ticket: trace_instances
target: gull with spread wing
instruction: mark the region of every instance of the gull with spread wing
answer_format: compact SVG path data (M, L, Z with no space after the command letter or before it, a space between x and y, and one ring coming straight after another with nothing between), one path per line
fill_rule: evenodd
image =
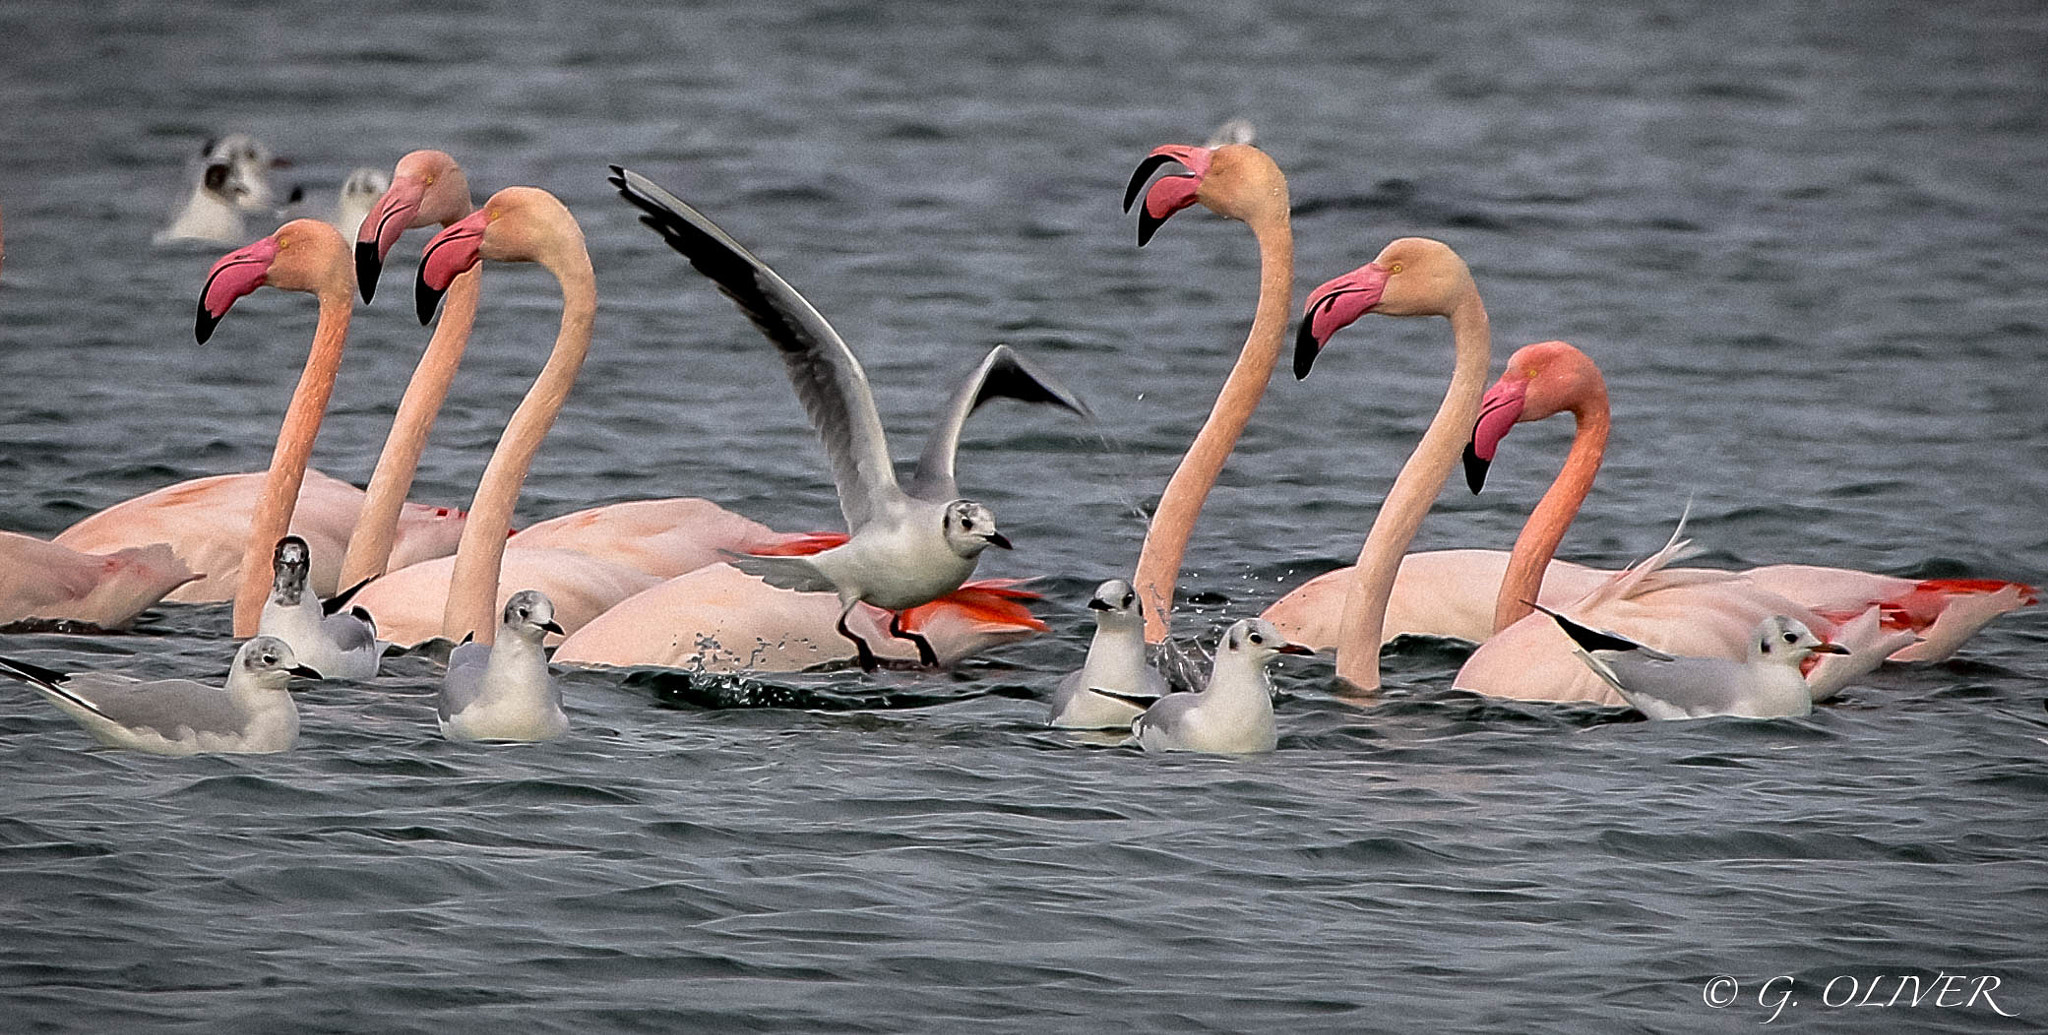
M903 627L899 613L956 591L974 571L980 554L990 545L1010 549L987 505L957 497L953 463L963 424L982 403L997 396L1059 406L1086 418L1093 415L1079 398L1003 344L993 348L950 400L929 438L908 489L899 484L866 375L851 350L820 313L787 282L701 214L643 176L615 166L611 182L643 213L642 220L730 297L778 349L801 402L826 448L850 538L844 544L807 556L738 556L734 565L780 589L836 592L842 605L835 629L855 645L864 670L878 664L872 648L847 626L847 616L862 601L895 613L890 634L916 642L924 664L937 665L938 657L928 641Z

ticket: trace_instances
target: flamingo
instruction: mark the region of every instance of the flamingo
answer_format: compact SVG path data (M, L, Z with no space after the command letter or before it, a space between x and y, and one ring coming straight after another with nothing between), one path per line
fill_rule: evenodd
M368 584L355 600L375 617L381 636L401 645L413 645L438 634L454 640L473 633L481 644L493 642L504 603L514 589L540 589L554 602L554 620L569 629L659 580L631 568L569 550L508 549L507 540L517 496L534 457L563 406L591 344L596 302L594 274L580 226L557 198L538 187L509 187L492 196L481 208L446 227L425 246L416 284L417 309L429 320L458 276L482 260L536 262L557 278L564 298L556 342L544 367L508 423L481 477L456 554L396 569Z
M168 544L158 543L101 553L85 553L18 533L0 532L0 625L32 619L81 623L105 630L126 629L143 612L178 587L201 578L178 559Z
M1333 333L1369 312L1400 316L1444 316L1451 322L1456 360L1445 400L1384 500L1344 592L1336 643L1338 679L1364 691L1380 686L1379 650L1402 555L1478 422L1490 349L1489 321L1469 269L1448 245L1424 238L1405 238L1389 244L1372 263L1325 283L1310 295L1296 353L1296 376L1305 376ZM1599 624L1673 654L1743 658L1750 633L1762 618L1775 613L1791 616L1852 650L1843 660L1829 659L1810 676L1818 700L1869 669L1905 640L1879 629L1874 608L1848 622L1835 622L1730 574L1666 569L1689 545L1675 534L1665 549L1634 569L1601 579L1591 592L1560 609L1589 624ZM1620 704L1620 696L1570 655L1570 642L1552 621L1524 618L1489 637L1460 670L1455 686L1491 695L1536 700L1583 700ZM1555 549L1554 537L1524 534L1524 550ZM1506 564L1524 579L1540 577L1544 564ZM1537 586L1528 581L1514 591L1531 599Z
M1567 461L1522 532L1506 579L1498 578L1494 629L1503 628L1529 614L1531 598L1553 605L1581 595L1611 573L1550 560L1590 488L1602 456L1608 428L1608 393L1597 366L1581 351L1563 342L1548 342L1519 349L1496 385L1488 392L1467 458L1468 474L1476 489L1499 444L1514 426L1571 411L1579 423ZM1936 661L1945 659L1981 627L2001 613L2036 602L2036 591L2026 584L1992 579L1913 579L1825 566L1782 564L1748 569L1740 573L1756 588L1783 596L1841 623L1877 606L1885 629L1910 631L1922 637L1892 654L1891 661ZM1531 592L1539 572L1545 572L1540 596Z
M1259 291L1251 330L1210 412L1164 490L1152 516L1132 581L1144 608L1146 642L1157 644L1166 640L1174 589L1196 520L1227 459L1260 402L1284 345L1293 281L1293 252L1286 178L1267 154L1248 143L1228 143L1212 147L1167 145L1156 148L1139 164L1127 189L1123 205L1127 212L1147 179L1164 166L1177 162L1189 173L1163 176L1146 191L1137 234L1141 248L1171 215L1198 202L1221 216L1244 221L1254 234L1260 257Z

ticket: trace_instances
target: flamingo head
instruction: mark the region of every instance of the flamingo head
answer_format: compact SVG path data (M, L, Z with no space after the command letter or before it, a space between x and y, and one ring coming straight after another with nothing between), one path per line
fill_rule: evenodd
M282 289L320 293L348 282L347 252L338 231L320 220L300 219L286 224L269 236L228 254L214 264L205 282L197 313L194 336L204 344L236 300L265 285Z
M1464 465L1469 487L1475 493L1479 492L1499 444L1517 423L1539 421L1561 412L1581 413L1607 394L1598 367L1576 347L1561 341L1549 341L1521 347L1510 359L1506 371L1482 399L1480 415L1464 454Z
M1214 146L1169 145L1156 148L1139 164L1125 193L1124 210L1129 211L1147 180L1167 164L1178 163L1189 172L1161 177L1145 192L1138 233L1140 247L1147 243L1165 219L1197 202L1226 217L1247 220L1260 215L1284 217L1288 206L1285 178L1264 151L1245 143L1227 143Z
M355 253L358 280L365 302L373 297L384 260L405 229L452 223L471 213L471 205L466 177L453 158L438 150L417 150L402 157L395 168L391 183L363 220L357 234Z
M1306 378L1319 354L1336 332L1369 312L1395 316L1446 315L1476 293L1467 266L1448 245L1426 238L1401 238L1387 245L1371 263L1324 283L1309 294L1297 340L1293 371L1298 379Z
M581 229L563 204L547 191L530 187L512 187L499 191L473 213L445 227L424 248L416 282L416 307L422 324L430 322L444 294L456 276L475 266L480 260L534 262L559 271L571 264L580 265L588 276L588 261Z

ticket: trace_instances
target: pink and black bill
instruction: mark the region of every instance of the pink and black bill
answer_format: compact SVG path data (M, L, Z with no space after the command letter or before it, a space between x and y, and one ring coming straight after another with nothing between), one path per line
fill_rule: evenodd
M1481 411L1464 452L1464 467L1468 484L1474 495L1481 491L1488 469L1500 444L1524 411L1529 381L1517 378L1511 380L1505 377L1486 393L1482 400Z
M1138 245L1146 245L1156 231L1171 215L1195 203L1202 176L1206 175L1212 152L1207 148L1168 144L1154 150L1138 166L1127 188L1122 210L1129 212L1145 183L1161 168L1170 163L1179 163L1190 170L1190 174L1176 174L1160 178L1145 194L1138 227Z
M476 265L486 222L485 211L480 209L471 215L445 228L430 241L423 252L415 287L416 310L422 325L430 323L445 293L455 277Z
M384 259L418 212L424 192L424 186L414 179L402 179L395 182L378 201L359 228L355 253L357 280L364 302L370 302L374 296Z
M1298 332L1293 367L1297 380L1306 379L1321 350L1336 332L1369 312L1381 301L1389 273L1375 264L1369 264L1324 283L1310 294Z
M274 237L266 237L231 253L219 260L211 269L205 282L197 309L195 336L199 343L207 342L221 319L225 316L236 300L252 292L266 282L268 271L277 254L278 246Z

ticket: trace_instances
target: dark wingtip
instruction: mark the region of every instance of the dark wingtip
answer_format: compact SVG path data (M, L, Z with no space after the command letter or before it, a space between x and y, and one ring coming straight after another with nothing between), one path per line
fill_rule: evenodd
M424 325L431 323L444 293L429 286L425 280L426 263L423 261L416 276L415 293L416 308L420 323Z
M204 303L200 303L197 308L197 315L195 325L195 336L198 343L204 344L209 340L221 319L210 315Z
M360 292L366 304L372 301L381 272L382 260L378 255L377 242L357 242L355 253L356 270Z
M1467 483L1472 493L1476 495L1481 492L1490 466L1490 461L1479 457L1473 444L1468 441L1463 451L1463 465Z
M1293 372L1297 380L1304 380L1310 373L1320 350L1320 344L1314 336L1312 318L1304 317L1296 337L1296 347L1293 362Z

